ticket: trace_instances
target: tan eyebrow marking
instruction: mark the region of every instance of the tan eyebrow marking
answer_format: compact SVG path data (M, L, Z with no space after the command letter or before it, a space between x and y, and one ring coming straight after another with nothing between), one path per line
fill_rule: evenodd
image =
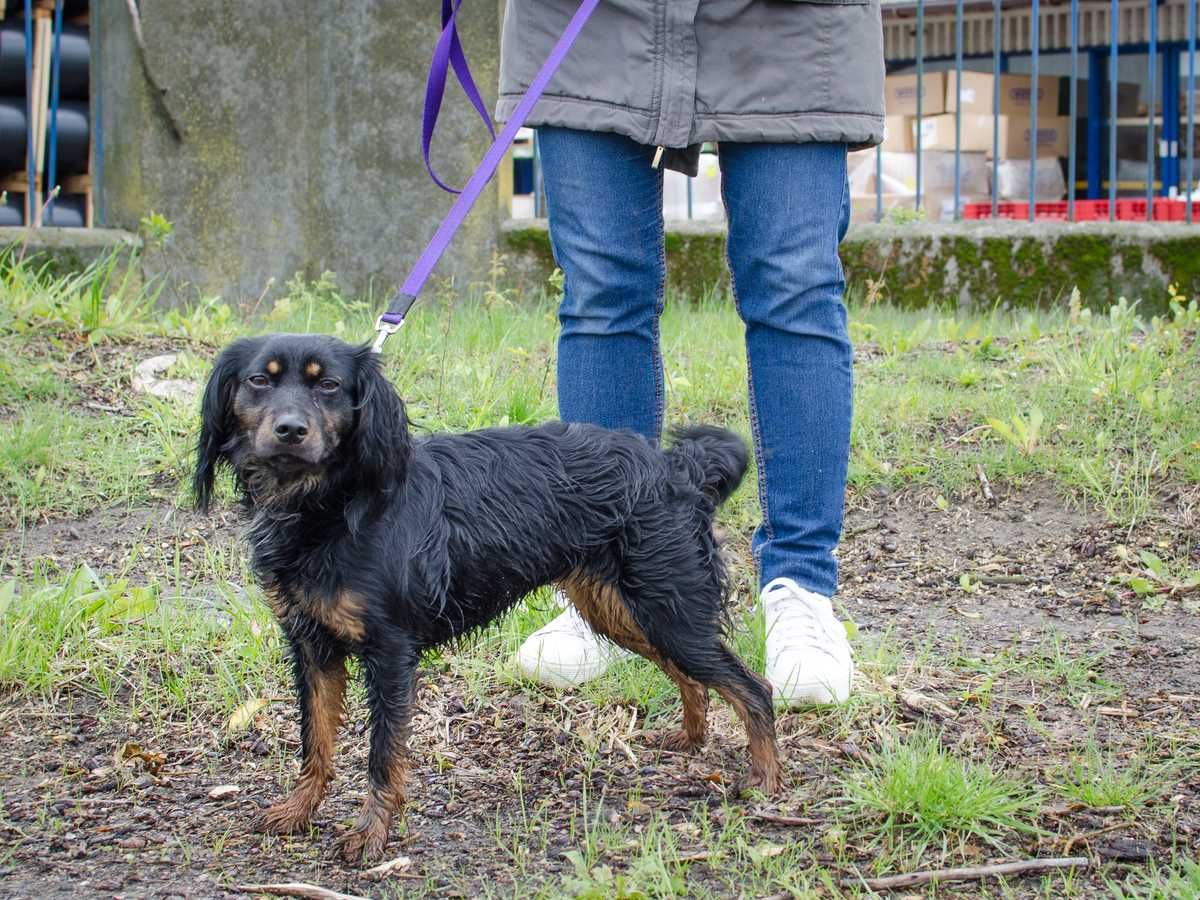
M305 368L305 374L311 378L316 378L322 373L322 367L317 361L310 361Z
M267 364L266 369L269 374L274 375L278 375L282 370L281 364L276 360L272 359Z

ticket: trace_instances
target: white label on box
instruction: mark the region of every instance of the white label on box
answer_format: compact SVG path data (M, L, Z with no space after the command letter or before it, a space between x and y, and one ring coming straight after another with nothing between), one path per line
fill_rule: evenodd
M937 139L937 122L932 119L922 119L920 122L920 145L922 149L927 148L929 144L935 143Z
M969 104L975 103L976 99L976 91L972 88L960 88L960 103Z

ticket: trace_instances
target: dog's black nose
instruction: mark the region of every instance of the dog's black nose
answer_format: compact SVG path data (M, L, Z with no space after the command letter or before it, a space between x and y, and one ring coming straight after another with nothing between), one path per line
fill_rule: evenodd
M292 415L286 415L279 418L274 425L274 432L279 441L286 444L297 444L303 441L308 432L307 424L298 416Z

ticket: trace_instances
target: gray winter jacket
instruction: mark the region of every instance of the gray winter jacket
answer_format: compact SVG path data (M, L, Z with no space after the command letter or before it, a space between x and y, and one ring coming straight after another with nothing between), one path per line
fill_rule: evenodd
M533 112L528 123L621 133L645 145L684 151L666 154L665 164L693 174L699 145L703 141L767 142L847 142L853 149L878 144L883 138L883 55L879 0L602 0ZM503 30L497 119L508 118L577 7L579 0L507 0Z

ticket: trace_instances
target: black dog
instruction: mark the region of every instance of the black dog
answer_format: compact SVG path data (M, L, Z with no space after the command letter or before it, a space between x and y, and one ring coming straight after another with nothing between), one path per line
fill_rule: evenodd
M283 833L304 827L329 786L335 736L342 717L347 655L360 656L370 707L369 794L354 828L339 841L347 860L382 852L393 814L403 805L407 731L421 652L488 623L540 585L559 584L595 631L657 663L681 690L684 728L667 739L672 749L696 749L704 741L709 687L731 703L748 731L751 768L742 785L774 793L780 778L770 686L749 671L721 640L726 575L712 529L714 509L738 486L747 465L745 445L733 434L710 426L680 429L666 453L634 434L563 422L412 439L403 405L370 350L323 336L279 335L236 341L221 354L205 390L195 489L198 506L208 508L219 463L230 463L252 517L248 532L255 571L291 644L301 717L303 767L292 794L265 812L262 827Z

